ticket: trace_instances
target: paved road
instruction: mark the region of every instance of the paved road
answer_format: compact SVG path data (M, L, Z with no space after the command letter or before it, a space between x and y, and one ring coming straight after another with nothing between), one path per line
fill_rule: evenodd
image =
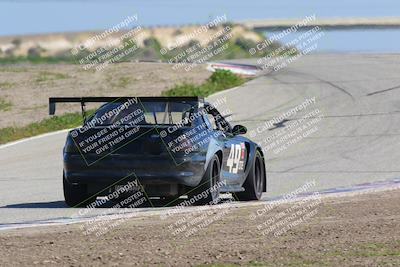
M245 87L223 93L227 98L227 106L232 110L233 120L248 127L250 131L255 130L266 121L283 113L311 98L315 97L315 103L293 117L300 118L317 108L324 117L316 124L318 131L290 146L284 151L276 154L272 149L267 153L269 195L283 194L311 179L316 179L318 189L341 186L348 186L353 184L400 177L400 167L398 163L400 158L400 78L397 74L400 69L400 55L313 55L301 58L287 68L269 74L248 83ZM279 129L265 131L253 138L261 144L266 144L262 141ZM287 126L295 121L288 121Z
M309 181L315 180L317 185L309 190L316 190L396 178L400 176L399 160L400 156L400 75L400 55L319 54L303 57L281 70L264 75L239 88L230 90L210 97L210 102L220 98L226 99L226 104L219 109L230 111L234 123L246 125L251 136L266 148L268 180L268 192L263 198L269 198L287 193ZM63 202L61 178L62 162L61 153L65 138L65 133L60 133L6 147L0 148L0 224L68 217L77 213L76 209L67 209ZM293 142L280 152L266 146L265 139L284 129L292 129L279 137L286 136L314 119L300 120L307 114L317 109L322 118L286 140L285 144ZM284 113L314 97L316 102L287 118L288 120L275 129L260 129L265 122ZM316 131L305 136L305 131L312 129Z

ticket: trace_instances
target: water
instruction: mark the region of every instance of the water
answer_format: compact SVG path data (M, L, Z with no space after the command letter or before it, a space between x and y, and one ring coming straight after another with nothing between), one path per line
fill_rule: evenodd
M217 16L225 14L229 21L238 21L250 19L266 19L301 18L315 14L317 18L364 17L399 17L400 1L394 0L367 1L363 0L330 1L288 0L273 1L257 0L252 1L212 0L193 1L181 0L150 0L142 1L120 0L81 0L26 0L16 1L6 0L0 2L0 35L17 35L45 33L83 31L107 29L118 23L128 16L137 14L139 18L139 24L145 26L168 25L182 25L194 23L204 23ZM361 52L400 52L399 39L400 30L375 30L359 31L328 31L324 38L319 41L318 51Z
M387 30L381 29L369 30L339 30L323 31L323 36L314 42L316 46L315 52L328 52L361 53L396 53L400 52L400 29L389 29ZM300 31L295 33L290 34L281 40L282 42L287 43L301 36L304 32ZM266 37L280 32L265 32Z

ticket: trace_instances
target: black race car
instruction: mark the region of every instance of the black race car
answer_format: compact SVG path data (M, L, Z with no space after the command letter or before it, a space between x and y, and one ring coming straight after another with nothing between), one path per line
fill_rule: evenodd
M266 189L266 176L264 156L261 148L255 143L240 135L246 133L246 127L239 125L232 127L224 116L212 105L197 97L86 97L74 98L49 98L49 114L55 114L56 103L80 102L85 123L80 127L69 131L63 153L64 166L63 181L65 201L71 207L87 205L99 196L106 196L130 181L138 181L137 186L132 191L143 189L147 197L176 198L183 195L195 198L197 204L217 203L221 192L234 193L234 197L240 200L258 200ZM90 112L85 110L86 104L92 102L105 103L90 115L85 115Z

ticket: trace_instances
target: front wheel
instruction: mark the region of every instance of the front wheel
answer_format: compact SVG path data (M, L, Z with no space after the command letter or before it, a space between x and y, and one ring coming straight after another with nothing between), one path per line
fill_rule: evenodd
M235 194L240 201L258 200L261 198L264 187L264 183L266 182L265 175L265 171L264 160L260 152L256 151L255 159L248 175L243 186L245 190L244 192L240 192Z

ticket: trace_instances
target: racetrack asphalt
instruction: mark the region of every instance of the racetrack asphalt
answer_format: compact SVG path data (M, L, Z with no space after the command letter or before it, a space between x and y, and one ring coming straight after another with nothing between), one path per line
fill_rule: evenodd
M231 113L232 124L242 124L248 128L247 136L265 146L271 143L264 140L283 129L291 129L279 137L286 136L286 147L280 152L276 148L266 150L268 191L262 198L268 199L290 192L310 181L315 181L312 191L399 178L400 136L400 55L392 54L383 55L371 54L316 54L302 57L279 71L266 73L240 87L219 93L208 98L209 102L217 102L220 98L227 102L217 108ZM77 209L68 209L63 201L62 184L62 149L65 141L66 131L16 143L12 145L0 147L0 225L70 217L77 213ZM266 122L285 113L308 100L315 99L313 103L293 114L284 121L272 127L263 128ZM320 119L310 118L302 120L304 116L315 110L319 111ZM291 132L313 120L309 126L289 137ZM288 145L289 140L293 140L300 137ZM144 207L143 211L152 210ZM245 61L252 64L256 61ZM304 134L308 129L312 132Z

